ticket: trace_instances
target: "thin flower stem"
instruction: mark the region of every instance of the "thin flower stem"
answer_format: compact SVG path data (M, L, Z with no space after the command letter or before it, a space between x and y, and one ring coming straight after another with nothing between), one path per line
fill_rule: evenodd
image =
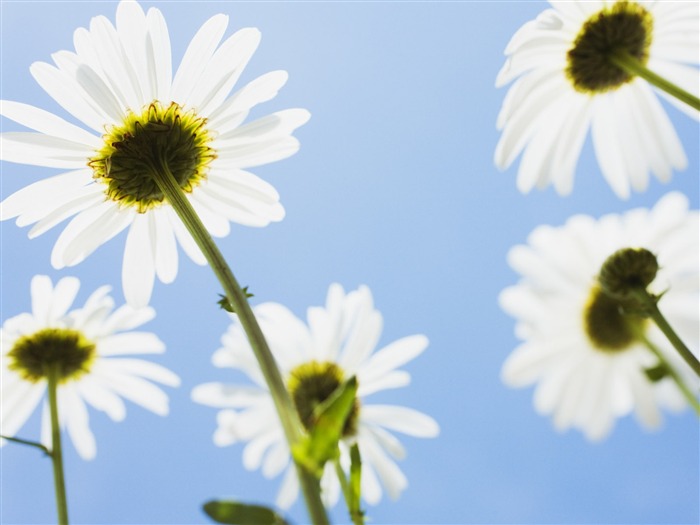
M58 412L57 390L58 382L58 371L56 366L48 366L46 370L48 395L49 401L52 439L51 444L51 451L50 455L52 459L58 520L58 525L68 525L68 513L62 454L61 436Z
M674 369L662 353L641 331L637 334L638 338L649 348L659 360L663 366L665 371L668 373L677 385L686 399L700 417L700 402Z
M685 361L700 378L700 362L694 354L687 347L673 329L659 310L656 298L653 297L642 287L634 289L635 297L641 302L644 307L645 311L652 319Z
M20 444L31 446L37 448L43 452L48 456L51 456L51 451L46 447L43 444L32 441L19 438L15 437L0 435L0 438L3 439Z
M172 174L166 162L157 157L158 161L154 167L153 174L155 181L201 250L223 288L226 295L245 331L269 389L290 448L299 441L301 434L301 426L289 393L286 389L278 367L244 293L214 241ZM330 522L320 497L320 484L306 469L297 464L297 471L310 516L314 525L326 525Z
M335 471L341 486L349 513L352 519L354 525L364 525L364 518L363 513L356 509L355 501L350 484L347 479L346 475L340 463L340 459L339 457L334 460Z
M628 53L621 51L611 55L610 59L613 64L634 76L638 76L677 99L683 102L696 110L700 111L700 99L671 82L650 70L637 59L633 57Z

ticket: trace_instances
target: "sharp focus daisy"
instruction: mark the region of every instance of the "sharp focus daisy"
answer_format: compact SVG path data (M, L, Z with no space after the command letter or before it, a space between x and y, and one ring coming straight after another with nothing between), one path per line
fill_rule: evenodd
M439 431L437 423L427 415L405 407L367 404L365 400L369 395L382 390L402 387L409 383L410 375L398 367L418 356L429 344L425 336L415 335L399 339L374 353L382 328L382 315L374 308L370 290L363 286L347 295L339 284L330 286L325 307L313 307L308 310L308 327L281 304L267 303L256 306L255 312L280 368L302 422L308 429L313 408L328 397L340 384L354 375L358 382L357 400L345 424L343 437L340 443L342 464L349 465L349 445L357 443L362 459L362 497L370 504L379 503L383 490L396 499L407 485L407 480L395 461L404 457L405 451L398 439L389 431L396 431L416 437L435 437ZM220 446L247 441L243 453L243 465L250 470L261 468L264 475L271 478L285 472L276 504L286 509L296 500L299 488L286 441L271 398L244 333L236 318L232 316L234 322L222 339L223 346L214 354L213 361L216 366L242 370L253 380L254 386L207 383L195 388L191 396L196 402L220 408L214 442ZM322 479L322 495L327 506L336 504L340 491L339 483L329 463Z
M516 334L523 342L507 359L502 370L502 379L510 387L520 387L535 384L534 405L538 413L552 416L556 429L578 428L591 440L601 439L609 433L616 419L633 412L645 427L652 428L661 424L660 407L678 411L687 404L675 383L667 377L655 382L649 376L659 365L658 358L636 337L639 330L655 344L688 386L700 387L697 378L651 321L622 315L620 304L601 292L597 277L602 265L610 255L623 248L644 248L656 256L660 268L649 288L650 293L662 294L658 306L673 328L697 355L700 325L699 248L699 213L688 209L688 201L681 193L671 193L662 198L653 209L634 209L622 215L607 215L598 220L582 215L571 217L563 227L540 226L531 233L528 244L514 247L509 254L509 263L522 277L519 284L505 289L499 298L503 309L517 319Z
M523 152L517 179L518 188L523 192L553 184L559 194L569 194L573 188L576 165L589 129L602 174L618 196L628 198L631 188L638 192L646 189L650 172L663 182L670 180L673 170L684 170L687 162L683 147L665 110L657 97L656 92L697 120L698 113L638 77L633 77L611 63L610 56L617 54L631 56L652 71L696 96L699 92L700 31L698 2L575 1L549 3L553 6L519 29L506 48L507 61L497 76L496 85L500 87L514 81L503 103L496 124L502 135L495 151L495 163L504 170Z
M101 245L128 227L123 263L123 289L128 302L141 307L149 302L155 276L165 283L173 281L178 269L177 243L196 263L205 264L203 255L152 179L153 164L167 166L211 234L217 238L229 234L230 222L259 227L282 219L285 212L273 187L245 169L283 159L295 153L300 146L291 133L310 118L307 110L289 109L243 124L251 108L274 97L287 80L287 72L274 71L261 76L230 94L260 42L259 30L246 28L223 40L229 17L217 14L202 26L191 41L176 73L172 73L170 39L161 11L152 7L146 14L136 2L124 0L117 6L116 26L103 16L93 18L89 28L79 28L74 35L75 51L60 51L52 55L54 64L36 62L29 70L41 87L85 127L77 126L44 110L18 102L1 101L0 114L34 131L1 134L1 160L60 169L65 172L29 185L3 201L0 219L16 218L19 226L33 225L28 236L35 237L72 217L55 244L50 260L55 268L77 265Z
M107 414L114 421L122 421L126 415L123 397L159 415L168 414L168 397L153 381L172 386L179 386L179 378L166 368L148 361L131 357L134 353L155 354L164 352L164 344L153 333L132 330L155 317L154 311L149 307L138 309L125 305L115 310L108 285L101 287L90 296L83 307L68 312L79 289L79 279L72 277L61 278L54 287L48 276L35 276L31 281L32 312L20 314L5 321L0 331L1 351L1 397L0 434L13 438L43 399L47 386L47 369L56 366L58 379L57 399L61 426L65 427L81 458L92 459L96 453L95 438L89 426L87 405ZM51 448L50 426L47 405L44 401L41 441Z

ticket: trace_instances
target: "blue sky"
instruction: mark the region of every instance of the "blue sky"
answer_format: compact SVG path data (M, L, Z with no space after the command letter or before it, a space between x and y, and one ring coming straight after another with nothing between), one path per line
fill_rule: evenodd
M532 389L510 390L499 382L500 365L516 345L514 321L497 306L498 292L518 279L505 260L510 246L525 242L530 230L541 224L561 225L574 213L600 215L653 204L671 189L685 193L696 210L699 203L699 124L667 106L689 157L688 168L666 185L653 181L647 191L619 201L601 177L589 142L583 149L573 194L563 199L550 189L522 196L515 187L516 165L500 174L491 160L499 136L494 123L506 90L493 87L503 60L503 49L515 30L546 7L546 2L143 2L143 7L158 6L167 18L176 65L191 37L205 20L222 11L230 16L228 33L249 26L260 28L263 40L240 82L276 69L286 69L291 77L279 96L261 108L261 114L291 107L305 107L313 116L296 134L303 147L291 159L252 170L275 186L288 213L284 221L259 230L238 226L219 244L238 278L254 292L253 303L276 300L304 319L307 306L323 304L329 283L339 282L348 290L367 284L384 319L382 345L415 332L427 335L431 344L424 354L404 367L413 375L410 387L375 395L373 402L404 404L434 416L443 430L437 439L401 438L409 453L401 465L410 485L398 502L387 500L367 510L372 523L695 523L699 520L698 420L690 411L668 416L659 432L645 432L632 417L620 420L607 440L593 445L575 430L560 434L532 409ZM181 375L183 385L171 391L171 414L163 419L132 405L124 422L116 425L101 413L90 412L99 452L92 462L81 461L68 441L65 447L69 508L74 523L184 524L208 522L199 508L204 501L220 495L271 504L280 485L242 467L240 446L218 448L212 443L216 411L190 402L190 389L207 381L242 381L242 377L214 367L210 360L229 321L214 305L220 289L211 272L183 257L175 284L155 286L152 302L158 317L143 328L157 333L169 348L157 361ZM72 46L72 32L100 13L114 19L116 2L10 2L2 0L1 98L29 103L67 116L29 75L30 64ZM0 224L2 256L2 320L30 309L29 284L33 274L76 275L83 281L78 303L101 284L112 284L117 302L122 303L120 276L125 233L112 240L77 267L57 271L50 267L49 256L59 228L31 241L26 231L7 221ZM51 523L55 518L50 461L32 449L11 444L2 448L1 523ZM3 198L32 181L53 174L52 170L2 163L0 181ZM38 438L38 414L20 431L23 438ZM297 503L289 514L298 524L305 521L304 507ZM348 521L342 504L331 513L337 523ZM4 131L15 125L2 121Z

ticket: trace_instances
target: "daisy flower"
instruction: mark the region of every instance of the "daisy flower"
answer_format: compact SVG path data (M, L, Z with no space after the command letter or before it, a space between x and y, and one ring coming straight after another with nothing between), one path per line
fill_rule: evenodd
M507 169L522 151L516 186L523 192L553 184L559 195L572 192L577 161L590 127L593 146L602 174L618 197L627 198L631 188L638 192L647 189L650 171L664 183L671 178L672 170L683 170L687 163L685 153L673 126L652 87L639 77L632 76L611 63L611 56L624 53L645 64L647 68L694 95L698 95L700 31L698 2L646 2L597 0L550 2L552 6L517 31L506 48L507 61L497 76L496 85L500 87L514 81L504 100L497 122L502 134L495 151L495 163L501 169ZM700 114L661 91L657 92L696 120Z
M658 348L686 385L700 386L690 367L682 360L658 328L648 320L620 314L620 304L602 292L597 277L603 264L610 255L623 248L644 248L656 256L660 268L648 290L661 296L659 308L684 341L697 353L700 325L698 268L699 262L699 213L688 210L688 199L680 193L670 193L661 199L652 210L634 209L622 215L607 215L598 220L582 215L573 216L563 227L540 226L530 234L528 244L513 247L508 256L511 267L523 277L518 284L507 288L499 295L502 309L517 319L516 336L523 341L503 364L502 379L510 387L520 387L535 384L534 407L539 414L552 416L556 429L578 428L591 440L599 440L609 433L616 419L633 412L646 428L657 427L661 422L660 407L679 411L686 403L677 386L668 376L654 383L646 373L659 365L659 360L635 335L639 330Z
M80 127L41 109L18 102L0 101L0 114L35 131L3 133L0 137L0 158L6 161L67 170L26 187L2 201L1 220L17 217L18 226L34 225L28 233L31 239L72 217L56 241L50 260L56 269L78 264L104 243L128 228L122 271L124 294L130 304L143 307L149 300L156 275L165 284L173 281L178 271L178 244L197 264L206 264L204 257L152 178L154 163L168 167L210 233L217 238L229 234L230 222L262 227L285 216L276 189L245 169L285 158L297 152L299 144L291 133L310 118L307 110L286 109L243 124L251 108L274 97L287 80L287 72L274 71L261 76L230 94L260 41L260 32L253 28L243 29L222 41L229 18L223 14L210 18L193 37L177 70L173 76L168 28L160 11L152 7L146 14L137 2L125 0L117 6L116 25L101 15L92 19L89 27L74 31L74 51L60 51L52 55L54 64L36 62L29 68L34 79L57 102L85 126Z
M347 295L339 284L332 284L328 292L326 306L308 308L308 326L279 303L265 303L255 307L255 314L269 343L303 424L309 428L314 407L330 396L343 381L355 375L358 382L357 399L346 422L340 444L342 465L350 465L349 447L357 442L362 459L361 495L369 505L379 503L384 489L395 499L407 485L407 480L394 460L405 457L404 448L391 430L417 437L435 437L440 432L437 423L427 415L405 407L365 404L365 398L378 391L405 386L410 382L410 375L398 367L418 356L428 345L427 337L420 335L405 337L374 353L382 328L382 316L374 307L370 290L363 286ZM213 441L221 447L239 442L248 442L243 451L243 465L250 470L261 468L264 476L271 478L285 472L276 505L287 509L297 498L299 487L287 444L271 398L242 329L234 314L232 324L222 339L223 346L212 357L217 367L229 367L244 371L256 385L250 386L209 383L196 387L192 393L193 401L223 409L218 414L218 426ZM328 464L321 480L324 503L330 507L338 501L340 487L333 468Z
M20 314L5 321L0 332L1 350L1 435L13 437L28 419L42 399L47 388L47 367L57 367L59 380L57 395L61 427L66 429L80 457L91 460L96 454L95 438L89 427L87 405L104 412L114 421L122 421L126 415L123 397L159 415L168 414L168 397L152 381L171 386L179 386L179 378L165 367L129 356L139 353L162 353L166 348L154 333L131 331L153 318L155 314L152 308L135 309L127 305L114 310L114 301L108 294L111 289L107 286L100 287L87 300L83 307L68 312L81 285L76 277L64 277L53 286L49 276L37 275L31 281L32 312ZM42 443L51 448L51 430L47 405L43 403Z

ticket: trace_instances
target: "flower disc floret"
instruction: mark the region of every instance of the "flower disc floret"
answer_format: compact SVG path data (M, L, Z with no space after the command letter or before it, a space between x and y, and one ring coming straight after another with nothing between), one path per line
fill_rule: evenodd
M583 25L567 55L566 74L576 91L593 94L613 90L635 78L614 64L612 59L615 55L626 54L638 60L643 64L647 62L652 41L653 17L647 10L635 2L620 1L594 14Z
M197 116L193 111L185 112L181 106L173 101L166 109L157 101L150 104L140 116L130 111L121 125L111 127L104 137L104 146L88 164L93 170L93 177L107 184L106 195L112 200L126 206L134 206L140 214L163 202L164 196L154 180L153 170L169 169L184 192L191 192L206 175L208 164L217 157L210 145L212 137L205 127L206 119Z
M51 368L56 370L59 381L63 382L78 378L84 374L89 372L95 357L95 344L84 336L80 331L61 328L45 328L33 334L21 337L16 341L7 355L9 359L8 367L26 380L35 383L47 377L48 372Z
M315 409L329 398L344 381L344 372L335 363L312 361L297 366L291 371L288 385L293 401L303 425L307 430L311 430L315 423ZM359 402L356 398L349 414L346 419L343 429L343 437L349 437L355 435L357 428L357 418L359 410Z

